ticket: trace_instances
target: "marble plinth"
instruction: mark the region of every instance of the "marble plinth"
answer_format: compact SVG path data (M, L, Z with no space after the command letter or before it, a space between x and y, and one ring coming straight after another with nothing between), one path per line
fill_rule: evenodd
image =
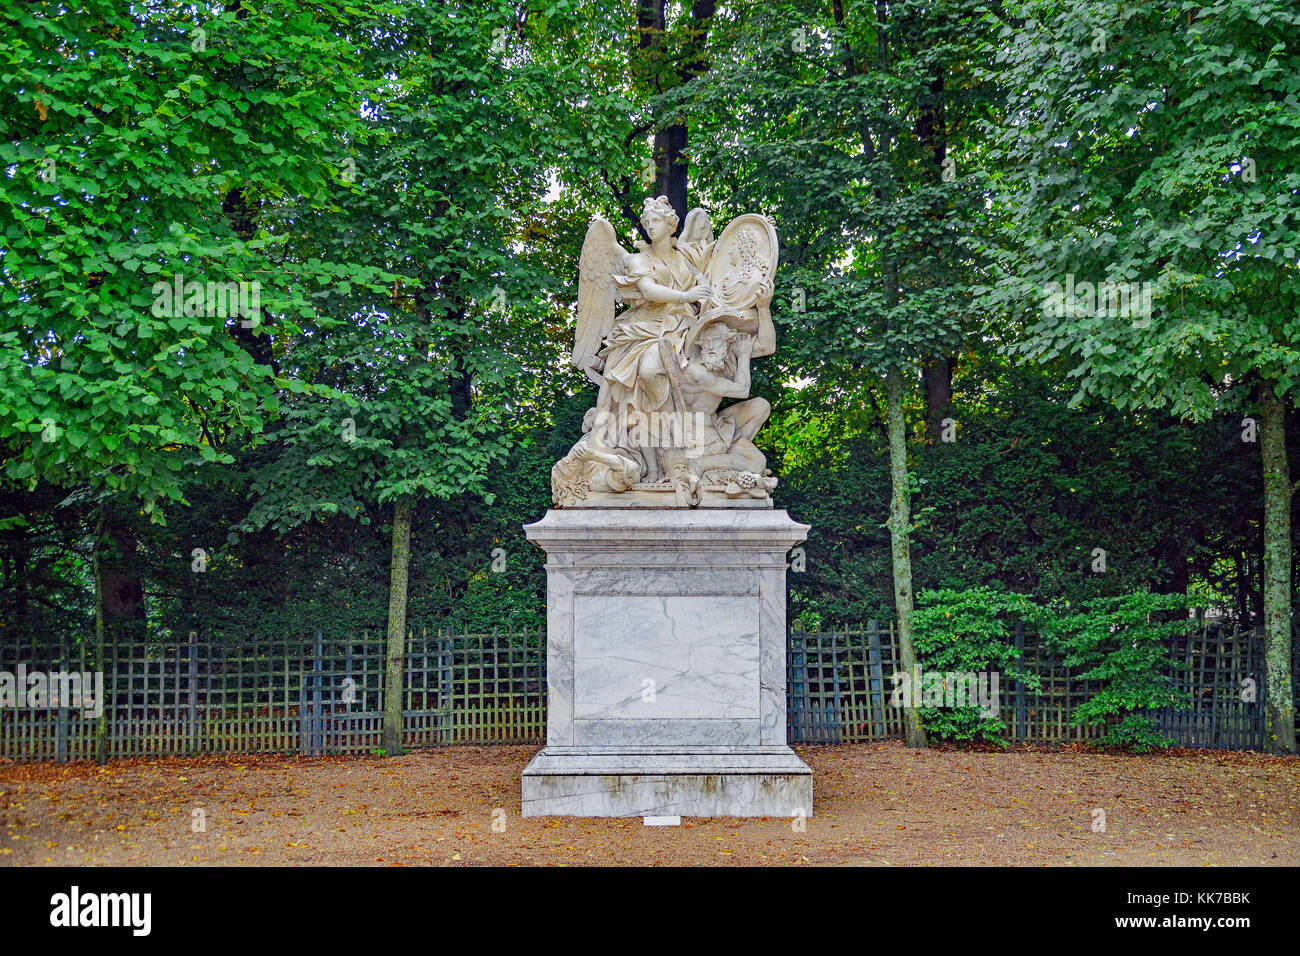
M550 510L542 521L524 527L528 538L548 552L548 744L523 771L523 815L634 816L806 816L812 813L812 773L786 745L786 672L785 577L788 550L806 538L807 526L791 520L785 511L750 509L581 509Z

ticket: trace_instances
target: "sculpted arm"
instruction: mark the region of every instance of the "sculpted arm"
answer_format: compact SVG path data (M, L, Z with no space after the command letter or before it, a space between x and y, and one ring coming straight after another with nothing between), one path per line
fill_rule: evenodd
M647 300L660 303L696 302L709 296L712 292L706 286L698 285L685 292L674 289L656 282L648 276L639 279L636 284L638 290Z
M735 379L730 379L712 372L695 363L688 366L687 371L695 385L702 391L723 398L748 398L751 384L750 356L754 340L753 336L745 336L737 345L737 374Z
M728 393L726 397L748 397L751 385L750 357L755 345L755 338L750 336L744 336L736 343L737 361L737 374L734 385L738 391L736 395Z
M699 391L722 398L744 398L748 396L748 385L741 386L738 381L734 381L703 369L695 368L689 374Z
M752 352L754 357L761 357L774 354L776 341L774 326L770 313L770 309L768 305L760 303L757 309L758 317L758 329Z

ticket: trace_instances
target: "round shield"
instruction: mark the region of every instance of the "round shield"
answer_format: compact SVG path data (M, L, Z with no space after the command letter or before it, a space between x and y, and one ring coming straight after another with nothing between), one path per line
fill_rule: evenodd
M773 292L773 283L779 255L777 235L772 223L762 215L750 213L735 218L726 227L717 241L705 271L706 277L715 294L710 301L714 305L740 311L769 306Z

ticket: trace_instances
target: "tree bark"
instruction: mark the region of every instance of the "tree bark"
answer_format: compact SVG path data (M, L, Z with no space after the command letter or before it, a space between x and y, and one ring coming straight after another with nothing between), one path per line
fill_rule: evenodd
M687 125L684 119L657 132L655 136L654 155L656 163L656 195L665 195L683 223L687 213L687 192L688 164L684 156L688 137Z
M953 398L952 376L956 363L955 357L935 356L923 363L923 371L926 389L926 431L927 443L932 444L940 437L942 420L946 417Z
M113 552L100 570L102 591L101 597L105 619L115 623L114 632L129 631L137 634L136 628L125 628L120 625L126 622L143 622L146 617L143 583L139 568L137 541L136 535L124 517L107 509L105 516L106 527L100 545L111 547Z
M387 626L387 647L384 692L384 712L382 748L389 756L399 755L403 748L403 706L405 675L404 668L411 529L414 504L412 497L404 497L395 502L392 535L392 557L390 587L390 603Z
M690 19L676 29L682 31L681 58L675 65L664 64L661 59L665 54L664 34L666 29L665 0L639 0L637 7L638 49L633 65L633 80L640 83L647 92L657 93L685 84L708 69L705 46L711 21L716 9L716 0L694 0L690 8ZM689 160L687 150L689 131L684 116L656 130L653 151L655 170L654 195L665 195L682 222L689 210L688 195Z
M945 71L941 65L936 65L928 86L928 96L923 98L918 109L915 130L918 141L928 150L933 158L933 163L923 165L921 173L928 183L937 186L942 184L944 168L947 157L945 96ZM942 420L946 417L953 398L952 381L956 363L955 356L936 354L925 360L922 365L925 387L926 405L925 434L927 444L933 444L941 438ZM940 193L936 193L936 201L932 203L928 218L941 222L947 217L947 206Z
M911 675L914 671L916 659L911 637L911 617L913 609L912 576L910 549L910 492L907 469L906 427L903 405L903 369L895 365L886 374L886 386L891 484L891 503L889 521L892 565L900 660L904 673ZM916 707L918 699L914 689L912 706L903 709L905 742L908 747L927 747L927 741Z
M1285 442L1285 407L1270 381L1264 381L1260 394L1260 438L1264 483L1264 522L1265 724L1264 741L1267 752L1278 754L1296 754L1294 701L1291 674L1292 648L1292 589L1291 510L1292 488Z
M910 487L907 468L906 424L903 403L905 389L903 364L897 363L886 371L885 382L891 487L891 500L888 524L891 544L891 562L898 633L900 665L908 675L914 672L916 658L911 639L911 619L913 608L912 573L910 549ZM887 326L892 332L896 321L895 312L900 302L897 250L892 243L892 235L886 230L880 256L885 303L888 310ZM882 75L889 73L889 49L887 35L888 4L883 0L876 0L877 68ZM911 706L903 709L905 743L908 747L925 748L927 741L916 707L917 699L914 693ZM865 117L860 130L863 152L869 161L875 160L876 152L868 127L868 121ZM892 176L887 176L875 192L883 208L892 208ZM834 10L837 25L843 25L843 4L836 0ZM880 141L885 158L889 158L889 137L882 131ZM851 49L846 46L845 53L849 68L856 73Z

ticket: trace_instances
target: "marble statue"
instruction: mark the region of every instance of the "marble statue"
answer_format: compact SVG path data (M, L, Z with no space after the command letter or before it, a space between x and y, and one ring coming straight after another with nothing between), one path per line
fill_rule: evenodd
M776 483L753 439L771 412L765 399L749 397L751 359L773 354L776 339L769 309L779 248L775 228L769 218L751 213L733 219L715 241L711 219L705 209L692 209L677 237L678 217L665 196L646 198L640 221L650 241L636 241L634 253L622 248L609 221L593 217L580 254L576 333L570 360L598 386L596 404L584 417L582 437L552 469L552 497L557 507L769 507Z
M772 503L775 481L753 439L771 414L767 400L750 396L752 359L773 354L776 339L770 312L778 248L773 223L753 213L734 218L715 240L711 219L703 209L691 210L677 237L678 217L664 196L645 200L641 221L648 240L624 250L610 222L593 218L581 249L576 331L571 360L599 389L578 441L552 469L553 508L524 531L547 554L547 744L521 772L521 804L523 816L660 817L787 817L800 821L813 814L813 773L786 743L786 576L790 552L810 531Z

